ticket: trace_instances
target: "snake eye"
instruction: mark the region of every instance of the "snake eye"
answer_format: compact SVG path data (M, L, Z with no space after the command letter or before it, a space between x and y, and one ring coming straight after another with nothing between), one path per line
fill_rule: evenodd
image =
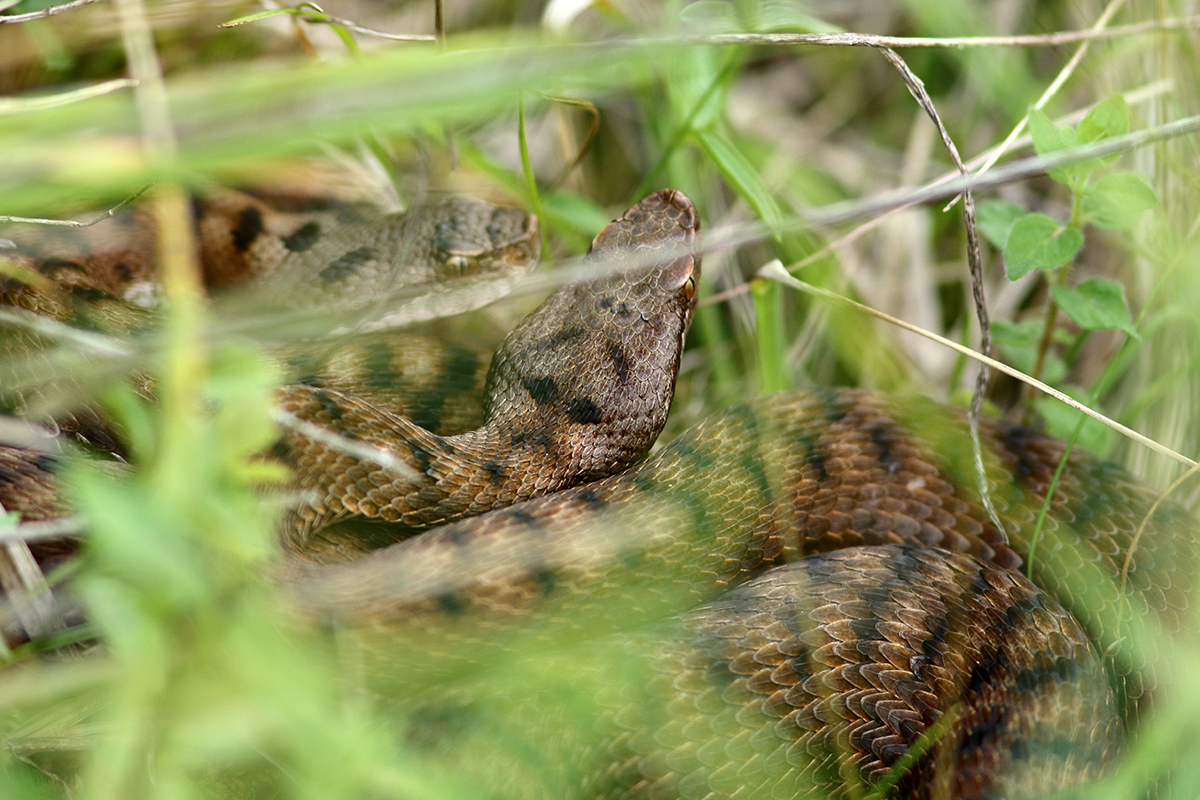
M689 276L682 288L685 299L689 302L694 299L696 292L696 284L694 276Z
M455 255L447 258L445 262L448 271L452 273L460 276L468 274L470 264L469 259L465 256L459 255Z

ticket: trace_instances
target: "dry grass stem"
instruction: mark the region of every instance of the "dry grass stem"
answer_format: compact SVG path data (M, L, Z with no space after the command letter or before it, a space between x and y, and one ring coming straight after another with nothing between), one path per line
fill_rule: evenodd
M0 215L0 223L20 223L79 228L87 228L112 217L117 213L135 201L149 189L152 185L146 185L135 193L129 196L113 207L93 218L85 221L37 218L31 218L15 216ZM134 81L130 81L129 85L134 85Z
M1069 406L1085 414L1133 441L1189 467L1197 466L1197 462L1093 410L1060 391L1014 368L937 334L920 328L844 297L796 279L777 261L772 261L759 270L760 275L804 292L830 300L870 315L948 347L965 356L1016 379L1051 396Z
M0 24L9 23L18 23L41 19L76 9L97 2L97 0L74 0L70 2L55 6L51 6L38 11L15 15L0 15Z
M1200 15L1137 23L1105 29L1094 29L1034 35L979 37L904 37L882 36L849 32L804 34L792 33L732 33L639 42L643 44L661 42L675 44L851 46L857 47L922 48L1025 47L1051 47L1082 41L1117 38L1200 27Z
M354 440L302 419L283 409L277 407L272 410L272 418L278 424L294 431L305 437L321 444L333 451L358 459L368 461L415 483L422 477L416 470L386 450Z

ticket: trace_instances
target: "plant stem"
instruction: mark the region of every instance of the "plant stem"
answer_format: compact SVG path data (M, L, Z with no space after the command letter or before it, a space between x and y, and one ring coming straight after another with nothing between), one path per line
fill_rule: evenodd
M1071 261L1067 261L1050 270L1047 279L1048 286L1047 290L1048 308L1042 336L1038 348L1032 375L1036 380L1041 380L1048 351L1053 342L1053 338L1056 327L1059 308L1053 298L1052 289L1065 283L1068 276ZM1071 215L1066 227L1078 230L1081 226L1083 186L1071 185L1072 205ZM1031 424L1035 412L1036 396L1032 391L1026 391L1026 399L1023 424Z

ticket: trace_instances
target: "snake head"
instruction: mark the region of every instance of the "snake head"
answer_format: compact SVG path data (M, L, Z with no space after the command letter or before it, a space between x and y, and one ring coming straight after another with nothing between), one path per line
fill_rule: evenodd
M434 227L431 258L438 266L437 280L450 280L461 277L497 271L507 272L522 271L536 263L540 254L541 236L536 216L519 209L495 206L469 198L456 198L438 205L429 217L439 220Z
M698 250L700 225L694 205L681 191L664 188L649 195L600 232L588 252L591 258L613 258L633 261L636 266L626 271L626 282L632 287L642 286L652 297L673 300L672 306L683 320L682 335L690 324L696 306L697 290L701 269L701 258Z
M588 279L562 286L510 333L494 356L487 380L485 417L489 425L505 428L517 441L537 443L587 480L618 470L645 453L662 430L671 403L684 337L694 312L701 259L697 253L699 225L694 205L680 192L668 189L652 193L599 233L586 258L600 273Z

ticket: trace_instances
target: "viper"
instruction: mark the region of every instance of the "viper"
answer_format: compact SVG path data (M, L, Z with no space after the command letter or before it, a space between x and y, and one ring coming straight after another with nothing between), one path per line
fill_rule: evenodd
M643 459L664 423L685 334L693 312L700 265L697 212L681 193L665 189L646 198L597 236L589 259L622 268L560 289L509 335L491 362L480 424L458 434L435 433L314 369L280 391L280 406L331 436L286 431L273 454L291 464L306 498L289 512L280 532L288 555L273 578L306 625L344 630L355 638L380 692L427 686L545 641L586 641L636 667L634 681L605 676L589 732L549 710L536 714L551 733L541 745L570 765L548 796L615 797L851 796L884 784L895 797L1029 797L1073 787L1101 774L1117 756L1124 736L1154 702L1156 640L1181 633L1193 589L1194 518L1169 502L1154 507L1151 493L1117 468L1077 453L1069 456L1039 533L1035 521L1065 448L1035 431L997 421L983 426L990 495L1000 511L1001 532L982 511L963 415L926 401L842 390L767 396L719 413ZM1 501L33 515L52 505L54 465L37 455L11 450L0 461ZM223 226L235 251L290 253L306 222L270 228L249 204ZM352 278L387 248L371 247L371 258L353 248L304 261L309 280ZM472 713L450 690L418 716L411 736L421 740L422 721ZM386 453L397 462L356 456L345 440ZM439 728L438 749L456 737ZM558 669L588 669L564 660Z

